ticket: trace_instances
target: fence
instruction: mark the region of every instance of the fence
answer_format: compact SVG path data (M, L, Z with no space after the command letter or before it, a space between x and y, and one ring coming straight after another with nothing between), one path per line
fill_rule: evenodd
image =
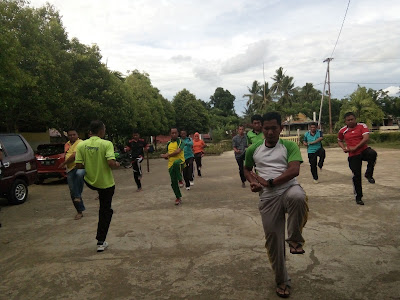
M298 128L297 131L297 135L293 136L280 136L281 139L293 141L294 142L298 145L300 145L300 132Z

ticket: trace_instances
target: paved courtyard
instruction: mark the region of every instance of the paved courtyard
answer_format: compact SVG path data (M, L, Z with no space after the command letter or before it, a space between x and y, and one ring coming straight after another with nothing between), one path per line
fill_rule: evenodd
M161 159L150 160L150 173L144 172L142 193L136 193L131 168L115 170L116 190L113 203L114 213L108 237L109 247L104 253L97 253L95 236L98 217L98 206L95 193L85 187L83 196L87 210L80 221L72 220L75 214L66 183L56 181L30 186L28 202L19 206L7 206L5 200L0 200L0 220L3 226L0 230L0 299L265 299L278 299L275 293L274 277L266 254L261 220L257 209L258 197L247 188L242 189L233 152L226 152L222 156L204 157L203 178L196 178L191 191L183 190L183 205L176 208L165 161ZM306 240L304 255L287 255L287 262L293 285L291 299L400 299L400 150L379 149L374 185L363 180L365 206L356 205L352 192L351 175L345 154L338 148L329 148L327 152L327 160L318 184L313 184L305 152L302 148L304 162L298 179L308 195L310 211L309 220L303 232Z

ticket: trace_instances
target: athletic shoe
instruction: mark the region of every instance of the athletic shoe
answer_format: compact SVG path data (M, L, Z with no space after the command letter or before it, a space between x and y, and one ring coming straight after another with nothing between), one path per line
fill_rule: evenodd
M313 181L314 184L318 184L319 183L318 180L313 180Z
M180 188L184 187L184 185L183 181L179 181L179 183L178 183Z
M374 184L375 182L375 180L372 176L370 177L365 176L367 179L369 183Z
M175 201L175 205L179 205L182 204L182 200L179 198L178 197Z
M190 186L193 186L194 185L194 181L190 181Z
M242 188L245 188L246 187L245 182L242 182Z
M135 191L137 192L141 192L142 190L142 188L139 188Z
M97 247L97 252L103 252L108 246L108 244L105 240L104 242L99 244L98 242Z
M361 198L356 198L356 203L359 205L364 205L364 203Z
M187 189L185 190L190 190L190 186L185 188Z

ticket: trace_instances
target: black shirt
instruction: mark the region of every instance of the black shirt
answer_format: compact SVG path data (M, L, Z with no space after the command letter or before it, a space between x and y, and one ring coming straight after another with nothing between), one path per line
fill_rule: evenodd
M130 151L132 158L136 158L142 156L143 158L144 154L143 148L147 146L147 144L143 139L139 139L136 141L132 139L131 141L130 139L127 145L130 149Z

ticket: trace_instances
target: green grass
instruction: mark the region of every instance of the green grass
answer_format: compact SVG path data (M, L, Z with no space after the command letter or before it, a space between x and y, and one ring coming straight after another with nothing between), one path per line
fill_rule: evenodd
M371 145L374 148L394 149L400 149L400 141L397 141L393 142L387 142L375 143Z

